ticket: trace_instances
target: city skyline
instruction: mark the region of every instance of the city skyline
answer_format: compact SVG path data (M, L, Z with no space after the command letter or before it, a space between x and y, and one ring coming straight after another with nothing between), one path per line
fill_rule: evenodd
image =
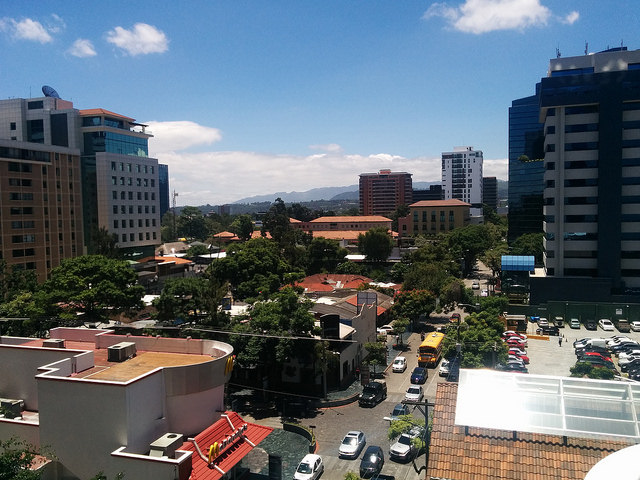
M263 4L228 2L191 2L188 7L166 3L149 10L148 5L116 1L107 10L96 4L45 2L5 5L0 24L2 70L0 74L0 98L41 97L41 85L51 85L78 109L105 108L149 124L154 137L149 140L149 155L169 165L170 187L179 193L178 205L221 204L263 193L301 191L322 187L354 185L360 173L388 169L413 173L414 182L441 180L440 155L466 144L484 152L484 175L507 179L508 110L512 100L534 94L536 82L546 75L549 60L558 49L564 58L624 45L631 50L639 48L631 1L618 2L615 10L603 1L469 0L444 3L424 2L349 4L331 1L318 5L286 1Z

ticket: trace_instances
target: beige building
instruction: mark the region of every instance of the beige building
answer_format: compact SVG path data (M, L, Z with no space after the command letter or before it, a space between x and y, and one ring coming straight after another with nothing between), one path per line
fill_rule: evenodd
M456 199L444 200L422 201L409 205L410 213L408 216L398 219L399 236L403 237L419 235L433 235L446 232L468 225L470 220L470 204Z
M98 329L57 328L50 331L50 339L0 337L0 363L3 367L0 389L5 415L0 418L0 440L16 436L52 453L54 459L45 464L43 479L88 479L103 471L108 479L122 471L127 479L148 479L187 480L202 458L182 444L205 431L220 418L224 408L224 386L230 376L233 363L231 346L221 342L206 340L114 335L111 331ZM208 444L199 446L200 450L209 448Z

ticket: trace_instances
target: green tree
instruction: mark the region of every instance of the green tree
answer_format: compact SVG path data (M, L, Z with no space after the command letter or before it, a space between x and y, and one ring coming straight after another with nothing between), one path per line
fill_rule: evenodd
M118 259L122 258L122 252L117 245L117 235L109 232L106 228L102 227L93 231L92 238L90 246L89 253L95 255L102 255L106 257Z
M199 315L206 315L206 287L207 279L200 277L188 277L171 279L166 282L160 296L153 302L158 311L158 319L164 321L172 321L180 319L187 321L197 321Z
M459 340L462 346L461 368L476 368L493 367L495 363L506 360L506 347L500 338L505 326L498 318L498 314L491 309L468 315L462 325L451 325L445 338L443 350L445 358L452 358L456 353L456 345Z
M515 240L511 246L511 255L534 255L536 263L542 263L544 249L543 245L544 233L528 233L522 235Z
M350 471L344 475L344 480L360 480L360 476L357 473Z
M393 323L393 334L398 336L398 344L402 346L403 342L402 335L406 332L410 322L408 318L397 318Z
M10 301L25 292L35 292L38 287L36 273L32 270L26 270L7 265L6 261L0 259L0 303Z
M184 237L191 239L203 240L207 238L208 234L205 218L199 208L191 206L186 206L181 209L180 215L177 220L177 231L179 237Z
M407 318L414 324L422 316L428 317L431 312L435 310L435 298L433 294L426 290L401 290L395 295L394 304L392 307L392 312L395 318Z
M246 241L250 239L254 230L252 220L250 216L246 214L244 214L236 217L232 224L230 226L231 231L237 235L241 240Z
M289 217L296 219L303 222L308 222L316 218L317 218L311 210L307 207L299 203L293 203L287 210Z
M449 247L452 252L456 252L458 256L464 259L465 274L471 271L475 264L478 257L493 246L493 239L490 233L490 229L485 225L470 225L465 227L456 229L449 233L448 238Z
M381 342L372 342L364 344L364 347L368 354L366 358L364 359L364 363L374 367L374 375L376 372L376 367L379 365L386 365L387 348L385 344Z
M586 377L595 379L599 379L614 380L615 373L607 368L602 366L596 366L588 362L577 362L574 366L570 368L571 376L574 377Z
M189 247L186 253L187 257L192 258L196 257L200 255L206 255L210 253L209 250L206 245L198 244L196 244Z
M393 240L387 229L380 227L376 227L363 234L358 235L358 250L365 255L368 261L377 262L383 262L387 260L393 248Z
M367 270L365 266L361 264L348 260L340 263L336 266L335 273L343 274L356 275L367 275Z
M410 214L410 209L407 204L403 204L398 206L394 212L390 216L391 221L392 219L392 224L391 229L396 232L398 232L398 219L405 217Z
M275 241L281 246L287 243L292 243L293 234L290 222L290 218L284 201L279 196L271 206L264 216L262 230L263 237L268 232Z
M317 273L324 272L334 273L339 264L344 261L347 254L347 250L341 247L338 241L319 237L315 237L307 249L307 256L308 260L307 267L307 274L310 275Z
M97 255L87 255L63 260L59 266L51 270L49 278L42 286L41 290L48 305L52 306L56 312L65 312L72 315L76 312L82 312L87 320L95 320L104 321L111 315L127 311L141 309L144 292L144 288L137 284L137 275L126 262Z
M506 243L502 243L495 247L486 251L481 258L484 264L491 270L493 275L496 276L500 274L502 261L502 256L508 254L508 248Z
M35 458L39 453L34 446L15 438L11 438L7 440L0 440L0 480L37 480L41 478L41 473L31 470L30 468Z
M242 244L234 244L229 247L226 257L217 260L211 264L207 271L211 278L224 282L228 282L235 297L241 300L250 299L265 299L278 290L285 282L289 283L303 277L305 273L293 269L283 257L280 249L274 241L262 237L250 240Z

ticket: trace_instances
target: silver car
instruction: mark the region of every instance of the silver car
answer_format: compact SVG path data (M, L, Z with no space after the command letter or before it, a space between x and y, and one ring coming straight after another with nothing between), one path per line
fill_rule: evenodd
M365 434L361 431L349 431L345 436L342 441L339 448L339 456L349 458L357 458L364 447L366 443L366 439Z

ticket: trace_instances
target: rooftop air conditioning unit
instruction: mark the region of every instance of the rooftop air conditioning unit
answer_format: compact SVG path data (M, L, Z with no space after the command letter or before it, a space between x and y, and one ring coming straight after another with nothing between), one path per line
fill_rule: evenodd
M136 344L133 342L121 342L108 347L108 356L107 360L111 362L122 362L130 358L133 358L136 354Z
M149 456L158 457L164 457L174 458L175 456L176 449L182 445L183 441L183 435L176 433L167 433L150 444L150 449Z
M46 339L44 340L43 341L43 347L52 348L65 348L65 340L63 339Z

